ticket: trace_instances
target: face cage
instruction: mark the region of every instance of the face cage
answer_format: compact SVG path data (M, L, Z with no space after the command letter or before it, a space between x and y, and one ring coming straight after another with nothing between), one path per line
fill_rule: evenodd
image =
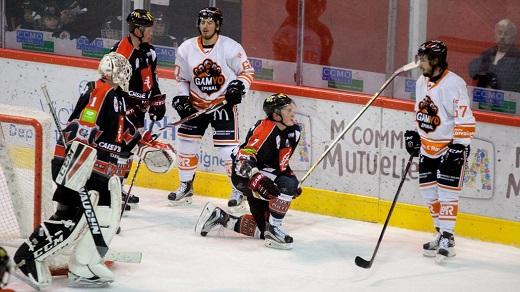
M119 58L114 58L116 59L110 59L112 67L112 71L111 75L112 79L112 82L120 86L124 91L128 91L129 79L130 81L131 73L131 68L125 58L124 60L123 60ZM113 69L117 67L117 72Z

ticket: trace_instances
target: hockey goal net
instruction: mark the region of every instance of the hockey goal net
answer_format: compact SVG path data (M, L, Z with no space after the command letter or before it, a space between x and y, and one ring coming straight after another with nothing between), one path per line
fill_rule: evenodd
M53 153L52 145L55 135L53 131L51 117L44 112L15 106L0 104L0 245L9 246L17 246L32 233L33 229L44 219L48 218L54 212L54 204L52 200L53 186L50 163Z

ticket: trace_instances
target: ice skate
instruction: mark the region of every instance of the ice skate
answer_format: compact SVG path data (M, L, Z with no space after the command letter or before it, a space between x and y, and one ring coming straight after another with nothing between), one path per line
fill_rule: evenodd
M246 199L245 197L240 191L233 187L230 200L228 202L228 208L231 214L242 214L246 212Z
M440 237L438 251L437 249L436 259L435 259L438 264L441 264L445 262L445 260L449 257L454 257L456 254L454 248L455 244L454 235L448 232L443 232L443 233Z
M437 233L436 231L435 236L432 241L428 242L423 244L423 255L427 257L434 257L436 256L439 245L439 241L441 236L439 231L437 229Z
M279 226L274 226L268 223L267 224L266 229L264 233L264 244L266 247L278 249L283 249L287 250L292 249L293 238L289 235L285 233L283 229Z
M215 207L210 201L204 207L199 217L194 231L202 236L206 236L210 230L219 225L224 226L229 219L229 215L219 207Z
M98 278L100 277L95 276L91 278L82 277L69 272L68 275L68 285L69 287L78 288L99 288L108 286L109 284L113 282L113 280L109 280Z
M192 204L193 194L193 181L189 181L185 182L181 182L179 187L176 191L172 192L168 195L168 199L171 206L187 206Z
M130 209L138 209L139 197L131 194L127 202L127 206L130 206ZM123 191L122 193L123 197L123 201L125 201L128 194L127 192Z

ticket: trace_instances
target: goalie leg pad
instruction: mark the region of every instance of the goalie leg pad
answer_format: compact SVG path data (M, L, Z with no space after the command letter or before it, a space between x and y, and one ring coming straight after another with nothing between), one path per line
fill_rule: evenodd
M114 281L113 273L103 264L102 259L97 251L96 247L91 234L89 232L85 232L74 250L69 262L69 285L73 287L103 287ZM121 205L119 201L121 196L121 186L119 178L114 176L109 179L108 187L111 199L111 206L97 206L95 211L98 218L103 236L107 245L109 245L119 226L121 210Z
M70 244L74 242L81 234L86 224L86 221L82 211L78 208L76 214L73 219L64 220L60 220L57 215L53 215L50 220L45 220L30 236L28 240L21 245L15 253L14 260L19 270L26 278L32 286L42 288L50 285L52 278L46 260L51 256L57 254Z

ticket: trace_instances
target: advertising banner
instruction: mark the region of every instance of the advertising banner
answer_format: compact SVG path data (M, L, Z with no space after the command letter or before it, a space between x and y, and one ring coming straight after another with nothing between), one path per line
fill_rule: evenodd
M305 182L305 186L392 200L401 178L408 158L403 139L404 131L415 128L413 112L371 106L337 144ZM461 196L460 208L462 212L519 221L520 217L520 145L517 138L520 134L520 127L515 127L477 122L477 134L472 143L469 162L466 169L465 188ZM0 98L0 104L22 105L48 112L47 106L40 90L41 83L47 85L62 126L64 125L73 108L82 88L87 81L98 79L97 73L93 70L7 59L0 59L0 66L5 73L0 83L4 91ZM297 119L303 130L300 144L293 156L291 163L298 177L303 175L361 109L362 105L292 95L297 105ZM259 119L264 117L261 105L270 92L250 91L238 107L239 116L240 138L244 138L247 131ZM213 147L211 137L211 129L207 129L199 155L199 170L220 173L224 173L223 161ZM415 159L402 189L400 202L424 206L418 187L418 161ZM167 116L155 125L156 129L179 119L170 105L172 97L176 95L176 82L171 79L160 79L161 91L167 95ZM162 133L161 138L175 144L176 132L173 128ZM21 83L20 79L29 81Z

